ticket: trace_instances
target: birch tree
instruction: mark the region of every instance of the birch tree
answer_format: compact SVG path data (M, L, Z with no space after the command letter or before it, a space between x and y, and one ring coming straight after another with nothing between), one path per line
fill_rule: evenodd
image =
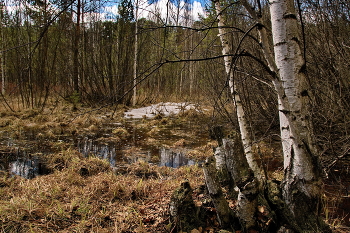
M225 22L221 8L220 1L214 1L218 22L218 29L219 33L218 35L220 39L222 48L222 53L224 56L225 70L228 78L229 86L230 91L236 108L236 112L241 136L245 154L248 163L250 167L253 171L257 179L262 182L265 178L264 173L262 169L258 163L258 158L255 157L252 152L252 144L251 133L247 122L246 117L241 100L237 86L234 79L234 74L232 57L227 55L232 54L232 46L230 45L227 32L224 27L226 26Z
M234 79L233 58L229 56L232 52L232 47L230 44L227 31L225 29L226 24L224 19L220 1L213 1L218 21L218 26L219 36L222 48L222 53L224 56L224 62L226 74L228 78L229 88L235 106L240 132L240 136L236 135L234 141L226 140L224 139L221 147L225 158L227 158L226 165L230 171L229 174L232 174L233 179L239 189L236 214L243 228L249 231L255 229L257 225L255 214L258 201L258 193L261 191L266 178L263 171L258 162L258 160L252 152L252 144L251 133L249 129L246 117L240 97L238 89ZM214 173L210 172L210 166L204 167L204 171L208 190L211 195L215 206L219 213L221 212L225 213L224 216L231 216L225 212L227 212L222 200L217 200L218 193L217 188L213 189L216 186L207 181L213 180ZM223 217L222 226L228 225ZM221 219L220 215L218 218Z
M285 176L282 186L282 193L283 197L291 216L290 222L296 231L306 232L325 231L322 226L322 221L319 216L320 206L320 199L322 188L322 182L319 170L317 158L318 154L314 143L312 134L313 130L309 109L309 104L310 100L309 89L305 74L305 65L300 46L300 39L298 31L298 22L293 0L270 0L270 7L272 30L276 66L278 70L278 80L274 80L275 87L278 95L280 126L284 160L284 166Z
M132 105L135 106L137 102L137 69L138 51L138 14L139 0L136 0L135 3L135 27L134 46L134 55L133 74L133 92Z
M318 154L314 139L312 123L309 108L311 96L305 73L305 61L300 46L300 40L298 25L298 19L293 0L270 0L270 11L272 27L273 51L272 50L266 28L261 19L261 5L257 4L259 8L257 12L247 0L241 0L242 4L256 22L262 53L267 64L273 85L277 94L281 136L284 164L284 179L280 187L281 191L281 199L279 203L275 202L271 194L276 186L268 185L272 208L282 215L283 222L287 222L295 232L330 232L329 228L320 217L320 199L322 191L322 181L318 164ZM240 131L248 163L257 178L262 179L263 175L251 153L251 142L243 108L234 79L233 67L235 62L229 55L233 53L226 36L225 26L219 1L214 1L218 20L220 42L223 48L222 53L224 55L226 72L229 78L229 84L236 108Z
M281 136L284 162L284 172L285 176L281 186L282 190L282 197L285 204L285 208L282 212L287 221L296 232L326 232L330 230L323 222L320 217L320 200L322 188L322 180L320 174L318 164L318 154L313 137L313 130L309 107L311 98L307 81L305 74L305 63L300 46L301 40L299 35L298 20L293 0L270 0L270 9L274 54L274 59L272 59L272 54L267 37L265 26L260 26L258 29L263 53L271 72L276 74L272 79L278 98L278 104ZM259 25L262 20L246 0L243 0L243 4L252 17L256 20Z

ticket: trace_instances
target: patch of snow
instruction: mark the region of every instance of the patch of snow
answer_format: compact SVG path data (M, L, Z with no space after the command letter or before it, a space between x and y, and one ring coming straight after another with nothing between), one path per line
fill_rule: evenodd
M159 114L163 116L167 116L179 114L182 111L193 109L197 108L194 104L186 103L178 103L168 102L164 103L162 102L160 103L149 106L136 109L133 109L124 113L124 117L129 119L134 118L152 118Z

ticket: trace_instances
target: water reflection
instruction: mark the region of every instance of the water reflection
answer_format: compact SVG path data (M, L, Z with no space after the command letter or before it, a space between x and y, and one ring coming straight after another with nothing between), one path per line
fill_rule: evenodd
M32 155L18 149L10 152L4 152L0 153L0 170L6 171L11 174L21 176L27 179L31 179L39 175L49 174L51 169L48 169L44 161L40 157L39 155Z
M160 151L160 161L159 165L162 166L166 166L170 167L177 168L181 166L190 165L194 165L195 163L194 161L187 158L184 152L185 151L176 151L169 149L165 148L161 148Z
M92 139L84 138L83 140L79 141L77 147L79 152L83 154L86 157L93 155L102 159L104 159L110 162L111 166L116 166L117 152L115 145L112 145L100 143L97 142Z
M45 168L43 164L39 159L38 157L31 158L27 158L23 157L24 158L19 158L15 161L10 162L9 166L9 170L11 174L18 175L23 177L27 179L31 179L39 175L40 175L44 174L46 169Z
M176 168L186 165L193 165L196 163L194 161L187 158L186 156L186 152L183 148L182 150L176 149L162 148L154 150L154 148L148 147L135 149L135 151L130 153L131 147L127 145L124 146L119 144L115 144L111 143L107 144L96 141L92 139L85 138L77 142L77 147L79 152L86 156L96 156L102 159L106 159L113 167L118 166L118 163L126 162L127 163L133 163L141 160L152 163L151 158L158 158L156 163L160 166L166 166ZM126 151L130 151L127 154Z

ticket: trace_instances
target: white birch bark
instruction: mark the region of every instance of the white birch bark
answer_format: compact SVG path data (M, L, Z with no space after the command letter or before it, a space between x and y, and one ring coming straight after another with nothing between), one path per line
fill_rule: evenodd
M247 159L248 163L250 167L254 173L256 178L261 182L265 181L265 176L263 171L258 162L258 158L252 153L252 141L248 125L242 104L240 97L238 93L238 89L234 81L234 76L232 68L232 57L228 56L224 56L225 70L228 76L229 80L229 85L230 91L233 97L234 104L235 104L241 136L244 148L245 155ZM221 11L220 1L215 1L215 7L218 20L219 35L222 47L222 54L226 55L230 54L232 49L228 41L227 33L224 27L225 23L224 19L222 15L222 9Z
M310 180L314 178L313 165L308 149L315 154L310 138L311 121L308 115L308 104L307 87L304 73L302 71L304 62L299 44L299 39L296 14L294 7L294 2L290 0L271 0L270 7L272 26L276 65L279 72L280 81L282 84L284 92L283 96L279 95L279 102L280 124L284 158L284 169L290 168L295 175L302 179Z
M290 222L297 231L310 232L324 227L318 217L319 199L321 194L322 184L321 177L317 171L318 167L316 158L317 152L314 146L312 135L313 129L309 109L309 104L308 87L303 69L304 69L304 61L299 43L298 27L296 14L293 0L270 0L270 8L275 58L279 79L274 82L278 95L280 126L283 151L285 176L282 185L282 196L291 214ZM326 232L330 229L326 227L319 232Z
M0 53L0 57L1 81L2 82L1 91L2 95L5 95L5 64L4 53L2 52ZM3 30L4 26L2 22L3 22L3 20L4 4L1 4L0 7L0 27L1 33L0 31L1 41L1 50L4 51L4 34Z
M317 152L313 138L313 131L311 119L309 111L309 102L308 87L303 69L305 64L299 44L298 25L294 2L293 0L270 0L270 9L274 50L274 59L268 38L266 29L262 22L261 17L248 2L247 0L241 0L243 5L252 17L259 24L257 28L259 34L262 51L269 68L276 75L271 80L274 86L278 96L278 104L284 161L285 177L282 186L283 199L289 212L285 217L296 231L305 232L315 232L315 229L321 229L318 231L329 232L330 229L322 223L319 219L317 211L321 188L321 178L317 170Z
M140 1L136 0L135 5L135 35L134 40L135 38L134 45L134 55L133 74L133 92L132 105L135 106L137 102L137 68L138 50L138 8L139 2Z

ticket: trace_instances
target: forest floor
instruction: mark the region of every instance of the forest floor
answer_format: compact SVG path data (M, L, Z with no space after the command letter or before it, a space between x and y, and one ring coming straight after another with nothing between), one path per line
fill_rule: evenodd
M193 199L197 207L205 207L207 217L200 228L192 229L192 233L201 232L219 232L220 230L215 211L206 192L204 177L200 163L174 168L166 166L159 166L159 158L143 152L145 148L151 150L164 146L168 148L187 148L187 156L194 161L204 161L206 157L211 156L216 143L208 137L208 126L210 119L210 110L206 111L197 106L196 109L183 109L176 115L165 116L158 112L152 120L144 118L132 123L125 120L124 112L129 110L121 106L116 109L91 109L80 107L75 111L68 105L55 105L42 111L30 110L11 112L4 110L0 112L1 163L0 180L0 232L153 232L172 232L174 228L169 211L169 205L172 194L184 181L188 181L193 189ZM340 232L348 232L349 228L340 227L349 221L348 206L344 206L344 199L349 200L339 187L346 185L330 179L326 185L327 189L323 199L326 207L323 214L327 222ZM102 158L82 149L87 147L87 141L108 145L123 147L112 167L110 159ZM29 161L33 166L35 158L39 160L35 173L35 177L26 177L10 174L18 164L18 157L24 154L31 159ZM279 156L280 150L274 145L262 142L259 146L260 152L265 153L274 168L280 166ZM269 172L270 177L277 179L281 178L282 170ZM83 141L85 144L80 149L76 146ZM28 171L28 167L21 165L20 169ZM234 208L234 201L230 201L230 205ZM180 126L187 128L184 132ZM142 142L136 142L135 138Z

